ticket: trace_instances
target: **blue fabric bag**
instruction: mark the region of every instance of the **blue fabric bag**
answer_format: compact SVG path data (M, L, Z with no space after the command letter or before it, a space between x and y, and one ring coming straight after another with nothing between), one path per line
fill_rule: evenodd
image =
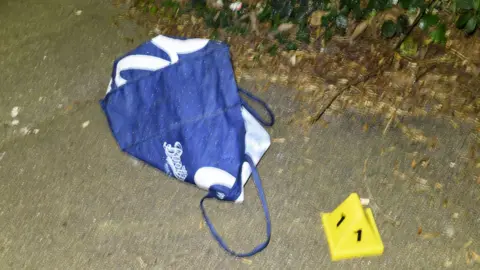
M111 80L105 98L100 102L114 137L122 150L175 178L197 186L208 191L207 195L201 200L200 205L203 216L213 236L226 251L235 256L244 257L251 256L263 250L270 242L271 226L267 204L256 166L270 145L270 137L261 124L271 126L274 122L273 113L264 102L237 86L231 63L229 48L226 44L205 39L185 39L173 38L160 35L134 49L114 62ZM229 248L216 231L208 217L203 206L204 200L213 198L226 201L242 202L244 198L244 186L251 174L253 178L265 213L267 239L250 252L238 254ZM240 93L263 106L269 114L269 121L265 120L242 99Z

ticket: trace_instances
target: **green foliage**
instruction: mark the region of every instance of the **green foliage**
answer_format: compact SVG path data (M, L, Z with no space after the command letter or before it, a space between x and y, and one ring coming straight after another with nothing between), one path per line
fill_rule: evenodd
M269 22L273 31L284 23L292 23L296 25L297 32L293 35L282 33L275 36L279 44L271 47L267 51L274 55L280 47L289 50L294 50L302 43L309 43L312 35L310 30L317 30L309 24L309 19L313 12L320 10L325 11L325 15L321 16L321 26L324 40L328 41L335 35L345 35L352 24L367 20L379 13L397 6L405 10L404 14L395 19L384 21L380 30L381 37L388 39L401 36L409 33L411 19L420 11L425 11L417 27L426 33L432 43L446 44L446 26L437 14L438 10L444 8L445 3L450 3L457 17L455 24L457 28L464 30L466 34L473 34L480 26L480 0L453 0L429 7L430 0L366 0L366 5L361 4L361 0L264 0L261 12L257 14L257 18L260 23ZM194 0L194 8L198 15L203 18L207 26L217 29L221 28L228 32L243 35L249 32L247 23L238 21L239 17L259 7L248 7L245 2L240 11L231 11L228 6L236 0L223 0L224 6L222 10L207 8L205 0ZM176 10L180 4L174 0L162 0L160 6ZM154 4L155 0L143 0L147 12L158 13ZM219 33L215 31L215 37Z
M445 44L446 42L446 38L445 34L446 32L446 28L445 24L440 24L436 26L436 29L431 32L430 33L429 35L432 41L433 42L439 44Z
M454 0L454 4L453 9L460 14L456 22L456 28L463 29L466 34L473 34L480 26L480 0Z
M388 20L383 23L381 30L382 36L386 38L391 38L395 36L397 32L397 28L396 24L392 20Z
M419 23L419 27L423 30L427 30L431 27L437 25L438 21L439 22L439 16L431 13L426 13L422 18Z

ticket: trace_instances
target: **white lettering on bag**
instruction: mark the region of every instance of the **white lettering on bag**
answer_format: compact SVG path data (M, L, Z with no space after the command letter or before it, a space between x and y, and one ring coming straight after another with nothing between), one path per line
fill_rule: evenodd
M188 174L188 173L185 167L182 163L181 158L182 153L183 155L183 148L182 146L179 142L175 142L173 146L164 142L163 147L165 151L166 159L166 163L165 168L167 168L168 167L176 178L183 181L185 180Z

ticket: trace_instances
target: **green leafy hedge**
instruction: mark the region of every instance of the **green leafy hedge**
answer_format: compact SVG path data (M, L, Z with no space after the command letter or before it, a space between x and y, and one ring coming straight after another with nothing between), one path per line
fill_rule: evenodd
M412 20L417 13L423 14L417 26L429 36L431 42L442 44L446 43L445 35L447 26L437 14L442 11L453 11L456 27L463 30L468 35L474 34L480 26L480 0L456 0L443 2L435 0L433 2L422 0L361 0L302 0L267 0L261 4L254 6L248 6L245 2L239 11L231 11L228 6L235 1L229 0L223 0L223 8L220 10L208 7L205 0L192 0L190 7L180 7L179 3L174 0L161 0L161 6L177 10L182 9L183 12L193 11L203 18L208 27L216 29L223 29L229 32L244 35L248 33L248 21L239 22L239 18L248 16L248 11L257 10L257 19L261 22L270 22L273 31L283 23L295 23L297 31L294 39L282 33L276 35L277 40L288 49L295 50L300 43L309 43L312 29L309 23L309 19L315 11L322 11L321 22L320 26L323 30L323 37L327 42L333 35L344 35L351 24L367 20L380 12L398 7L404 10L404 14L394 20L390 19L383 22L380 30L383 37L387 39L407 34ZM145 11L152 13L156 13L158 9L155 0L144 0L140 2Z

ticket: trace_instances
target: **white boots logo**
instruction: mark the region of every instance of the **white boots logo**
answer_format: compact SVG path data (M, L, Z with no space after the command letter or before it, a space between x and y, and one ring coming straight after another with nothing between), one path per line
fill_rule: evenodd
M170 170L176 178L181 180L183 181L186 179L187 175L187 171L181 160L181 156L183 152L183 148L181 144L179 142L175 142L173 146L164 142L163 146L165 151L167 164L165 166L166 171L167 169L167 174Z

